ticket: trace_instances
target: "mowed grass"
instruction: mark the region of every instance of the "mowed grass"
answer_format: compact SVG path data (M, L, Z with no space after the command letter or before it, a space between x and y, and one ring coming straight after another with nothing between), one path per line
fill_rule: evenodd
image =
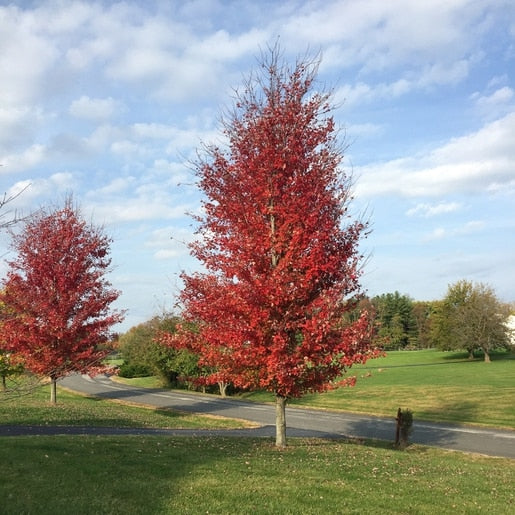
M352 367L348 375L357 375L356 387L338 389L321 394L307 395L290 403L300 406L324 408L393 417L399 407L412 409L415 419L482 425L515 429L515 355L507 353L494 355L492 363L486 363L480 358L470 361L465 353L454 353L431 350L418 351L400 351L388 353L386 357L370 360L365 365ZM261 392L243 395L249 399L259 401L274 401L271 395Z
M286 450L277 450L269 439L144 437L138 436L116 437L60 436L56 437L0 437L0 460L3 472L0 482L1 513L5 515L32 514L202 514L325 514L348 513L423 514L446 513L466 514L483 513L503 514L515 511L515 460L492 458L448 452L419 446L411 446L404 452L391 449L389 444L366 442L291 439Z
M320 514L353 513L418 514L449 513L466 514L485 513L501 514L515 512L515 460L487 457L412 445L404 451L393 450L391 442L349 440L289 439L287 449L277 450L270 439L164 437L159 436L26 436L22 437L0 437L0 461L3 467L0 482L0 513L5 514L189 514ZM132 427L218 427L226 423L232 428L239 422L191 416L164 410L152 410L84 397L59 389L57 407L48 403L48 386L26 395L0 401L0 424L60 424ZM367 406L385 404L384 392L389 388L406 387L410 392L408 406L416 411L418 384L432 384L425 372L443 366L468 365L489 367L471 386L492 386L488 381L489 369L513 375L513 361L501 360L488 365L464 361L460 358L421 352L408 354L402 353L372 362L354 371L363 376L355 389L345 389L306 399L308 404L342 409L336 394L345 396L346 404L350 393L360 400L359 385L371 388ZM445 373L432 372L433 388L452 387L470 377L468 369L460 375L458 367L451 378ZM493 384L499 389L496 403L513 389L513 376L505 376ZM405 370L419 369L418 375L403 374L405 384L395 384L395 375ZM373 388L380 397L377 401L372 396ZM397 407L398 395L391 406ZM420 364L421 357L430 361Z
M49 403L50 390L48 384L24 391L22 388L14 394L0 392L0 425L47 425L152 428L215 429L227 429L241 427L246 427L244 422L227 418L188 414L171 410L150 408L127 405L121 402L111 401L79 395L58 387L57 404L53 405Z

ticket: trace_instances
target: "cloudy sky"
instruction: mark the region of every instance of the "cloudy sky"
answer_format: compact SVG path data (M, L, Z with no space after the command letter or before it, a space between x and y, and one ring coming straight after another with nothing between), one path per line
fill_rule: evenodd
M279 40L288 61L308 51L322 53L319 79L334 90L337 123L345 130L348 147L344 165L355 177L355 213L366 212L374 230L361 248L369 256L362 282L370 295L398 291L420 301L443 298L449 284L464 278L491 284L503 301L515 301L515 3L511 0L282 0L227 0L91 2L65 1L0 2L0 192L12 195L26 188L11 206L27 213L43 205L59 203L72 192L84 215L112 235L113 285L123 292L116 306L129 310L121 331L173 306L181 270L193 271L197 265L189 256L185 243L191 240L193 225L187 214L199 210L200 198L188 163L202 143L220 141L219 115L231 102L233 92L256 65L260 51ZM0 235L2 262L6 257L8 239L5 234Z

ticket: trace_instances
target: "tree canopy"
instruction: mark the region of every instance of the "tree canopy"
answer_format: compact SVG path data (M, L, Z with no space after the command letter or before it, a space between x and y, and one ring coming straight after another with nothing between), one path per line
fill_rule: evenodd
M178 350L164 346L157 341L162 333L173 334L176 330L176 326L181 321L174 315L160 315L136 326L120 336L118 341L120 353L124 361L120 369L120 376L133 377L137 375L156 375L166 384L177 386L181 383L193 382L200 374L197 364L198 358L185 349Z
M78 209L73 206L71 199L67 199L64 207L48 210L44 209L23 221L23 227L20 232L12 233L12 247L17 256L9 262L7 276L3 281L3 290L0 296L7 314L3 321L3 338L7 350L23 357L23 363L29 371L52 378L51 400L55 402L57 379L73 371L85 372L99 366L105 353L99 346L109 340L109 328L123 319L123 313L109 310L111 303L119 297L118 293L104 277L110 266L109 249L111 240L98 228L85 222Z
M372 298L372 303L375 309L375 319L377 328L376 343L384 349L396 350L405 348L416 343L417 333L417 321L414 314L414 308L412 298L397 292L384 294Z
M492 287L482 283L475 283L465 280L461 280L453 284L449 285L447 293L437 310L433 327L433 337L436 344L445 350L456 349L467 349L471 358L474 350L479 349L483 351L485 361L490 361L490 352L494 349L509 346L509 334L506 324L510 314L509 306L499 301Z
M255 76L250 77L236 100L234 110L224 119L224 134L228 142L228 148L208 147L195 165L199 186L205 196L203 215L199 216L198 240L191 246L192 254L204 264L205 273L183 274L184 288L181 294L185 320L195 323L196 331L185 330L163 341L176 346L185 345L200 355L201 364L214 369L213 380L230 380L236 387L265 389L275 393L277 401L277 446L285 445L285 403L288 398L331 388L353 363L363 362L372 354L370 346L371 322L367 311L349 319L346 314L356 310L361 293L359 281L362 259L357 246L369 228L362 220L353 220L348 209L351 203L350 180L340 169L343 153L331 113L330 95L314 90L318 62L300 59L293 68L281 63L279 52L274 48Z

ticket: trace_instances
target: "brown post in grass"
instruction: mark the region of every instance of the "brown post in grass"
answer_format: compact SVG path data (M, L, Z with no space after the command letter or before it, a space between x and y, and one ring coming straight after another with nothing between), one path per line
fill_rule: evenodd
M402 414L400 406L397 413L396 422L396 428L395 445L397 448L400 444L400 432L402 424Z

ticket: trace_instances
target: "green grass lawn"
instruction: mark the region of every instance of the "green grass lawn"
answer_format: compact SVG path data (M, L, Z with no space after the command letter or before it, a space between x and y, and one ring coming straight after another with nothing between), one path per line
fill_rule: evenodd
M413 446L404 451L396 451L381 443L292 439L287 450L277 450L269 440L216 438L120 437L59 436L55 437L0 437L0 460L3 469L0 482L1 514L16 514L201 514L324 514L347 513L407 513L418 514L451 513L464 514L482 513L505 514L515 509L515 460L482 457Z
M370 360L363 366L355 366L349 371L349 375L356 375L358 379L356 387L339 389L320 394L307 395L300 399L290 401L294 405L392 417L399 407L411 409L417 419L482 425L494 427L515 428L515 354L504 353L493 354L491 363L484 363L481 357L470 362L466 353L446 352L432 350L418 351L398 351L388 353L386 357ZM120 381L140 387L162 387L157 377L130 379L119 378ZM274 402L273 394L265 392L242 393L242 398L259 402Z
M363 366L356 366L350 370L349 375L356 375L358 379L356 386L351 388L342 388L319 395L307 395L291 403L297 405L380 415L393 416L399 407L412 409L415 419L462 423L511 428L515 428L515 355L506 354L494 355L492 363L485 363L480 359L469 361L466 354L426 350L390 352L386 357L370 360ZM250 400L273 402L273 396L262 391L243 395Z
M217 428L222 429L244 427L244 422L226 418L196 415L189 414L171 410L129 406L116 402L83 396L58 388L58 404L52 405L48 402L49 396L49 385L28 390L26 393L17 392L15 396L0 392L0 425L52 425L138 427L199 429L200 428L212 429Z
M186 514L324 514L349 513L422 514L445 513L469 514L482 513L503 514L515 511L515 460L487 457L412 445L404 451L393 450L392 443L356 440L340 441L289 438L286 450L276 449L271 439L163 437L158 436L26 436L22 437L0 437L0 513L5 514ZM509 397L513 392L513 360L498 360L489 365L464 361L458 356L428 352L416 353L397 353L354 369L362 378L355 389L346 389L306 398L306 404L358 411L368 411L389 402L395 410L404 388L406 405L415 411L428 402L442 406L449 401L434 394L444 388L456 389L455 402L476 402L468 413L473 422L484 407L466 392L482 392L491 387L498 389L489 419L510 420ZM48 404L48 386L14 398L0 392L0 424L52 424L109 425L129 427L235 427L239 422L186 415L165 410L153 410L79 396L60 389L57 407ZM436 418L439 410L427 410L428 414ZM393 399L385 399L385 391L390 391ZM468 390L464 390L466 380L470 382Z

